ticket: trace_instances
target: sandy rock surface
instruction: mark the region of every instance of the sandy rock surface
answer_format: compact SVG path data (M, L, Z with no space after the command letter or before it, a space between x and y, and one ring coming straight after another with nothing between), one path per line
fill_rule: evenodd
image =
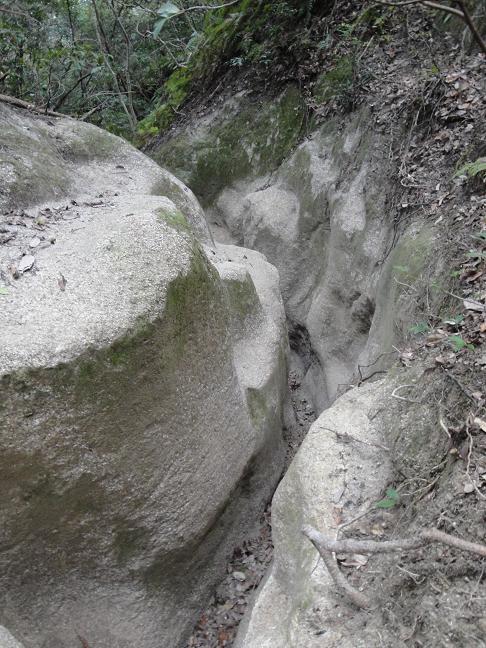
M287 337L277 272L259 253L214 247L201 208L189 189L125 142L94 127L67 119L48 119L0 106L1 243L0 249L2 349L0 353L1 439L0 467L4 497L0 513L0 620L28 647L70 648L79 644L104 648L176 646L192 626L230 549L237 542L243 525L262 511L283 466L282 424L286 394Z

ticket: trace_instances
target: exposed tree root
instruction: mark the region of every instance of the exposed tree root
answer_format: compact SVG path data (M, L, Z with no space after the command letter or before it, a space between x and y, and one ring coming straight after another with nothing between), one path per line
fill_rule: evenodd
M414 537L388 541L360 540L350 539L334 540L325 536L309 525L305 525L302 529L302 533L309 539L318 551L324 562L335 584L348 599L359 608L371 608L371 600L351 585L340 570L333 553L356 553L363 554L399 552L418 549L430 543L440 543L481 556L486 558L486 545L470 542L435 529L425 529L421 531Z

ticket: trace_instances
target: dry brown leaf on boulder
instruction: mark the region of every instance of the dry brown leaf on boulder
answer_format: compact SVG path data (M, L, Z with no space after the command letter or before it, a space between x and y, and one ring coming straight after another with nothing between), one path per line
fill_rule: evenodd
M478 417L475 417L473 421L475 425L479 427L483 432L486 432L486 421L483 420Z

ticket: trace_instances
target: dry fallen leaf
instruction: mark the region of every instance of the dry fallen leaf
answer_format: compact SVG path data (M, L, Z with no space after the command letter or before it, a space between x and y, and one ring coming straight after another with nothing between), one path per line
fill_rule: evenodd
M67 281L61 272L58 279L58 284L61 291L65 291Z
M361 554L357 554L345 555L340 554L336 556L340 562L342 566L349 567L355 567L358 569L363 566L367 564L369 557Z
M33 266L35 262L35 257L32 255L26 255L22 257L18 263L17 270L18 268L19 273L24 273L30 270Z
M475 417L473 423L478 426L482 431L486 432L486 421L483 420L478 417Z

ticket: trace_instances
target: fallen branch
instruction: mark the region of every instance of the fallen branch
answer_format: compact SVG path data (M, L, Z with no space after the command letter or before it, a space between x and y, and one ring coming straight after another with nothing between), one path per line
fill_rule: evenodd
M486 43L479 31L470 14L464 1L465 0L453 0L458 4L463 15L463 19L465 23L466 23L474 38L479 45L483 53L486 54Z
M413 385L405 384L399 386L394 389L391 395L395 399L404 401L409 403L422 405L422 402L414 400L409 399L398 395L397 392L402 389L407 388L412 388L415 386Z
M336 553L353 553L364 554L401 552L418 549L431 543L439 543L481 556L486 558L486 545L470 542L435 529L426 529L419 531L415 537L386 541L346 539L342 540L334 540L325 536L309 525L305 525L302 529L302 533L310 540L321 556L335 584L350 601L360 608L369 608L371 604L370 600L347 581L333 556Z
M65 118L70 116L64 114L53 111L34 105L12 96L0 94L0 102L6 103L20 108L28 110L32 112L48 116L57 117L61 117Z
M376 3L381 5L395 7L402 7L417 4L423 5L433 9L441 10L454 15L464 20L464 15L460 10L428 0L406 0L402 2L395 2L384 0L376 0Z
M344 443L355 442L372 447L377 447L389 452L390 448L384 445L377 443L369 442L358 438L346 432L339 432L331 428L325 427L321 427L321 429L329 431L335 434L337 440Z

